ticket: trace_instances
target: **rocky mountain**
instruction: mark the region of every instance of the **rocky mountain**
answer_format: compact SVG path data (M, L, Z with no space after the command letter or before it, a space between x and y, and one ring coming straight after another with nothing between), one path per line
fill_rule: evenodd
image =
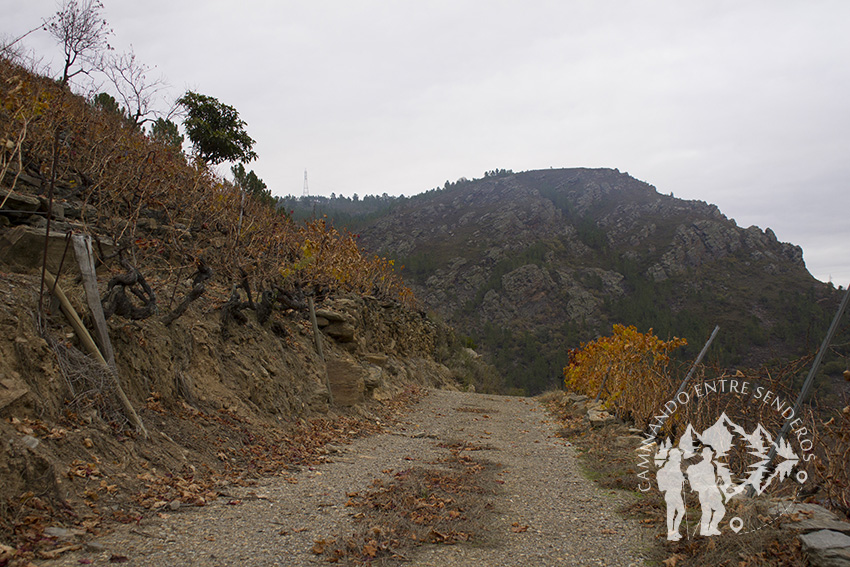
M769 360L795 357L817 346L838 299L834 289L815 280L805 268L801 247L779 241L769 228L741 228L713 205L659 194L654 187L617 170L575 168L514 173L502 170L476 180L462 180L397 203L367 226L359 228L362 247L394 259L424 305L467 334L480 352L485 353L503 373L510 387L532 393L558 383L570 349L609 331L614 322L636 325L642 332L651 328L660 336L675 335L689 339L683 357L694 357L716 323L722 330L708 359L717 365L757 365Z

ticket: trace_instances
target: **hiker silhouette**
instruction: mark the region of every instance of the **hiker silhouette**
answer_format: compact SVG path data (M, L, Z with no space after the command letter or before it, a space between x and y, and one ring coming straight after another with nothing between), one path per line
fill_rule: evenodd
M687 477L692 491L697 492L702 510L700 526L700 534L704 536L721 535L718 525L725 514L726 510L723 504L723 494L718 486L716 470L713 460L714 452L710 446L704 446L702 450L702 460L690 466L686 470Z
M656 478L659 488L664 494L667 507L667 539L671 541L677 541L681 539L681 535L679 531L681 522L685 514L685 507L683 495L685 476L681 469L682 461L682 451L677 448L670 448L667 452L666 463L656 472Z

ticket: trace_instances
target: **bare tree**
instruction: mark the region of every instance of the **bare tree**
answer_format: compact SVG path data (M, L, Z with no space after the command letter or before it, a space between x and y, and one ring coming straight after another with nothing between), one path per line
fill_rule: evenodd
M168 86L162 77L152 80L147 79L151 68L142 63L138 62L131 46L130 51L126 53L109 55L103 58L100 68L115 88L120 101L124 106L127 118L138 127L146 122L154 120L156 112L152 107L158 93Z
M61 85L66 86L71 78L81 73L86 74L93 68L101 51L109 48L107 38L112 32L102 15L103 5L99 0L63 0L62 7L53 18L44 22L43 28L51 34L63 47L65 57Z

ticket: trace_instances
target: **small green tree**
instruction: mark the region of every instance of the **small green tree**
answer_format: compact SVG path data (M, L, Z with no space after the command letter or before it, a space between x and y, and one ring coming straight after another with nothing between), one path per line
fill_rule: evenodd
M231 106L224 104L212 97L188 91L176 102L186 110L187 114L184 124L187 136L192 143L198 157L209 164L217 164L227 161L249 162L257 158L257 154L252 149L255 142L244 129L246 123L240 119L237 111Z
M261 202L270 205L274 205L275 201L272 196L270 190L267 189L267 185L257 176L253 170L246 172L244 164L240 163L231 168L235 183L244 193Z
M92 100L92 105L96 108L108 114L114 114L121 117L124 117L124 112L114 97L105 92L101 92L94 96Z
M175 123L167 119L159 118L152 124L150 138L155 141L174 148L181 149L185 137L179 133L178 127Z

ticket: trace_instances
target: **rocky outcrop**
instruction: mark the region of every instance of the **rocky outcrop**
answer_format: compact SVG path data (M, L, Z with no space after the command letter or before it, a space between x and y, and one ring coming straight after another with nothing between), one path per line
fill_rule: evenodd
M741 251L748 257L761 264L767 273L774 274L790 269L805 268L800 247L784 243L779 243L773 231L769 228L764 231L754 226L743 230L730 223L713 220L701 220L688 225L679 225L669 248L657 263L653 264L646 272L656 281L662 281L672 276L682 274L689 268L693 268L722 259Z
M406 266L403 273L424 305L476 340L485 355L493 356L509 342L528 356L545 356L577 346L577 342L607 332L614 321L672 334L684 332L670 326L680 312L711 313L722 323L724 316L736 324L723 327L726 334L743 333L739 322L742 314L755 314L766 332L788 317L782 307L765 302L763 289L772 283L792 294L829 292L806 271L800 247L778 241L771 229L740 228L714 205L660 194L652 186L613 169L564 169L528 172L459 182L450 188L410 198L371 225L359 230L364 247ZM502 329L500 345L487 344L480 332L486 326ZM517 372L535 361L503 358ZM546 350L529 347L528 334L546 345ZM749 337L728 338L745 350ZM562 363L563 357L550 362L550 368ZM704 340L700 331L688 340ZM726 313L716 307L722 301Z

